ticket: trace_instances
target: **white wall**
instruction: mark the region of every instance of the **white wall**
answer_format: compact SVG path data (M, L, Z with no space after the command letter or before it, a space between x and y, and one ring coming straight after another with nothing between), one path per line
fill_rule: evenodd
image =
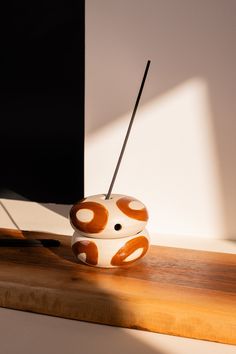
M235 26L236 1L202 0L198 1L192 0L86 0L86 117L85 190L87 195L107 192L109 185L134 104L147 59L151 59L152 63L140 105L121 167L113 191L135 196L145 202L150 212L149 230L154 233L214 238L236 238L236 189L235 185L236 177L235 153L236 149L235 131L236 127L236 88L235 65L236 59Z

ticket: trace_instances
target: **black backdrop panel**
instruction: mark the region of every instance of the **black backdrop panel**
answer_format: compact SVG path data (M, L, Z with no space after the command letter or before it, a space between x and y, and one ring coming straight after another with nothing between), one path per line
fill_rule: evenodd
M1 8L0 17L1 25L0 76L0 129L1 133L0 148L0 197L13 197L17 195L27 199L42 202L71 203L83 196L83 181L84 115L84 1L49 1L15 2L7 1L7 7Z

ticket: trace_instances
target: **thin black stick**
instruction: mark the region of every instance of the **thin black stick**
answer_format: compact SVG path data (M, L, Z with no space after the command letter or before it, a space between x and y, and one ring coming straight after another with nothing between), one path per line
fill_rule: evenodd
M120 165L126 146L130 133L135 116L143 89L147 75L151 61L149 60L148 59L146 66L144 73L144 74L141 85L139 91L134 108L131 118L126 135L124 141L119 157L114 173L108 192L105 198L105 199L109 199L111 194L114 183L119 169Z

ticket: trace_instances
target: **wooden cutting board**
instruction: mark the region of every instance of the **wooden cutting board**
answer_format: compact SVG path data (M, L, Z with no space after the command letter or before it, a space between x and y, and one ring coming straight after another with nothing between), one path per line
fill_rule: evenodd
M148 254L138 264L120 269L99 269L90 267L77 262L72 254L70 244L70 237L34 232L21 232L1 229L0 235L8 233L9 237L44 238L55 238L61 240L61 246L57 248L0 248L0 306L67 318L144 330L187 337L227 343L236 344L236 255L166 247L152 246Z

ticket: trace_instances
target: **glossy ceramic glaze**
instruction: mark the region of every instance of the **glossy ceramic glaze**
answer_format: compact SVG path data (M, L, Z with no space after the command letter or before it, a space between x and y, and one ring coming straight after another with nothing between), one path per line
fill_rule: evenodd
M75 231L72 240L72 249L77 259L92 266L110 268L123 266L134 262L145 255L149 246L149 238L147 230L145 228L148 218L148 213L144 204L135 198L119 194L112 194L109 199L105 199L105 194L101 194L88 197L74 204L70 212L70 222Z
M122 238L122 237L135 235L145 228L148 220L148 213L146 208L143 203L132 197L118 194L112 194L110 198L106 200L104 194L90 196L75 204L72 208L70 214L70 219L72 227L82 235L95 238Z
M109 239L89 238L80 234L77 232L75 232L72 238L72 248L74 255L75 253L76 258L89 265L93 266L109 268L118 267L133 263L134 262L144 256L148 250L149 246L149 236L147 230L144 230L135 235L119 238L114 239Z

